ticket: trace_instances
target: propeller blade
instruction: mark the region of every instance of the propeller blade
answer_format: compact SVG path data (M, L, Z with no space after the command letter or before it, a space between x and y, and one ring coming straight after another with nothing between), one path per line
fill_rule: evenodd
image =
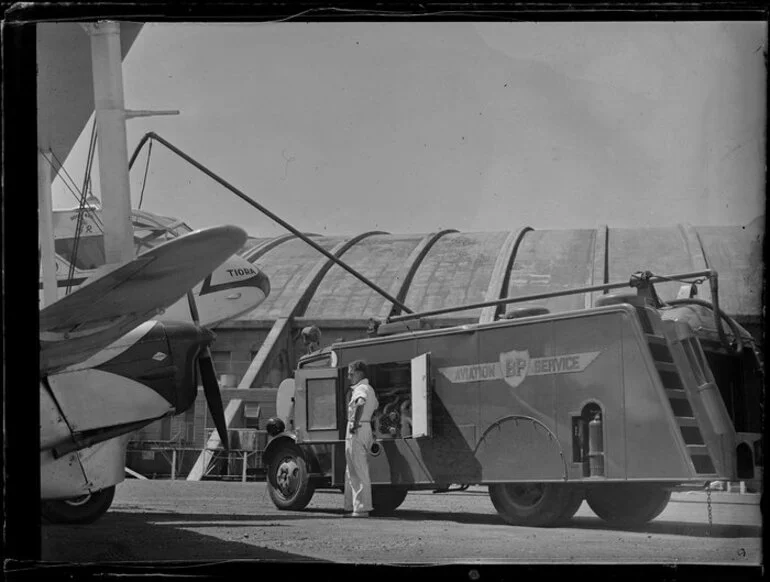
M191 316L192 320L198 326L200 321L196 303L192 289L187 292L187 298Z
M229 452L229 444L227 435L226 424L221 394L209 348L205 347L201 352L198 358L202 384L209 409L224 449Z

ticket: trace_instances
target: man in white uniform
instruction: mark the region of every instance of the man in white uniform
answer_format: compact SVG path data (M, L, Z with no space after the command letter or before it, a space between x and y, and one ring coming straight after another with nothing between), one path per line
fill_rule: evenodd
M374 390L366 377L366 363L362 360L357 360L348 365L348 378L351 384L352 392L348 409L345 451L346 457L346 466L344 500L344 510L351 513L352 517L367 517L372 509L371 483L369 474L368 459L369 450L373 442L371 423L372 414L379 406Z

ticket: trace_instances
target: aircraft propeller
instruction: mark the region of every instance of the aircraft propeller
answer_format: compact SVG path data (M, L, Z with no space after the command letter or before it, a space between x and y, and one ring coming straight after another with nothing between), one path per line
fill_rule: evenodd
M198 355L198 365L205 397L224 450L229 452L229 441L226 428L226 423L220 389L209 345L206 345ZM192 290L187 293L188 301L192 318L196 326L200 326L199 314Z

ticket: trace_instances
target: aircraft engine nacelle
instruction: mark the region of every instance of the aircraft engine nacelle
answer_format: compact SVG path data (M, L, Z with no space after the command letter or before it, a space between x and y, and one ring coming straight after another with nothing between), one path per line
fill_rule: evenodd
M190 323L148 321L83 362L48 376L47 385L50 389L50 398L41 399L41 447L54 446L62 439L60 422L53 422L49 425L44 420L60 409L74 435L98 440L98 430L107 438L110 429L133 423L150 422L169 414L178 414L189 408L197 396L197 383L196 360L202 348L210 344L214 336L210 331ZM57 406L43 406L51 397Z
M214 334L209 330L190 323L182 322L163 321L157 322L147 334L122 353L96 367L100 370L135 380L146 386L164 398L171 406L176 414L183 412L192 405L197 395L198 382L196 361L202 349L210 344L214 339Z
M269 278L257 267L238 255L233 255L192 289L199 314L200 324L204 326L211 326L224 321L232 319L249 312L263 302L270 292ZM187 298L183 298L167 308L159 319L163 321L192 321Z

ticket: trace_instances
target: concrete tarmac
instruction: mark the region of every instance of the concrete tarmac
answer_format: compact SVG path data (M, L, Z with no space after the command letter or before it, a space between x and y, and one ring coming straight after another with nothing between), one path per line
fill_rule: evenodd
M709 526L706 496L701 492L676 493L660 517L640 529L610 528L584 503L568 526L556 528L525 528L506 525L496 512L483 486L459 493L412 492L393 516L356 519L342 517L342 494L336 491L318 491L305 511L295 512L278 511L269 499L264 482L247 482L128 480L118 486L112 509L97 522L86 526L42 526L42 558L46 561L83 563L88 562L237 560L324 561L361 564L552 563L761 564L762 521L758 494L711 493L712 522Z

